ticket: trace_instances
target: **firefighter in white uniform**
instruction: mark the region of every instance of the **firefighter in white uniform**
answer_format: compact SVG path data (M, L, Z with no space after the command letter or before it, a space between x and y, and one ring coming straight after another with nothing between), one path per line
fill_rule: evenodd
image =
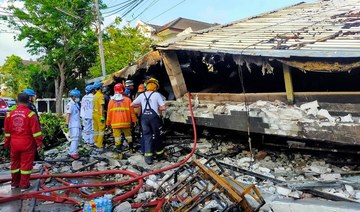
M81 108L80 115L82 119L83 127L82 137L84 141L88 144L92 146L94 145L94 137L93 118L93 96L94 89L92 85L88 85L85 89L86 95L82 98L81 103Z

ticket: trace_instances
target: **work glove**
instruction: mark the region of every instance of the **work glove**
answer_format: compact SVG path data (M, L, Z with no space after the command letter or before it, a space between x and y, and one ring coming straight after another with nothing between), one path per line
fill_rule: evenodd
M103 116L101 116L100 119L101 122L105 122L105 117Z

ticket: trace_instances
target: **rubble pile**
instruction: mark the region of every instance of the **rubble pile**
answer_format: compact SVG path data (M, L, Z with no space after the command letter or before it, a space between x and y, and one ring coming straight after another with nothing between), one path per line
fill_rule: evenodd
M234 178L238 181L245 184L255 184L264 192L297 199L312 197L299 190L307 190L304 188L315 188L327 193L346 198L355 201L360 202L360 187L358 183L359 177L348 177L352 171L350 166L346 166L340 167L326 163L323 159L319 159L310 155L292 154L288 156L283 153L277 154L271 153L267 155L265 151L260 151L255 155L255 159L251 158L248 152L238 154L235 158L225 157L222 161L225 163L241 168L250 170L254 172L282 182L283 186L280 183L276 184L270 180L259 180L254 177L250 177L236 172L231 172Z

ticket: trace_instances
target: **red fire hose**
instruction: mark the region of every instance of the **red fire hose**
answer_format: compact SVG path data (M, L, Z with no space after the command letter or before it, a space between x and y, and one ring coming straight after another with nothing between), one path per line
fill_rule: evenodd
M125 170L110 170L94 172L75 173L69 174L55 174L33 175L32 174L31 179L61 178L68 178L91 177L100 175L113 174L119 174L128 175L133 178L126 180L118 182L114 182L91 184L83 184L71 185L67 184L64 186L52 188L47 188L43 190L26 193L21 194L13 196L0 196L0 203L22 199L39 198L52 201L59 201L60 196L54 197L42 195L44 193L54 192L55 191L72 189L84 187L97 187L114 186L118 186L133 183L137 181L138 185L132 190L128 192L117 197L113 198L113 201L120 202L136 194L140 190L143 185L143 178L166 171L177 168L181 166L187 162L193 155L196 149L197 137L196 127L192 107L191 96L188 91L188 97L189 107L194 133L194 144L191 152L185 159L178 163L161 169L149 172L139 176L136 173ZM157 207L155 211L161 210L160 209L165 200L161 199L156 202ZM7 178L5 179L0 179L0 183L11 181L11 178ZM70 199L66 197L61 200L65 201Z

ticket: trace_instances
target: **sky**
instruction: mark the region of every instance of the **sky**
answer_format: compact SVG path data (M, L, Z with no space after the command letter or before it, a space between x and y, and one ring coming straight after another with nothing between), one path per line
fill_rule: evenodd
M139 19L148 23L159 25L163 25L179 17L187 18L210 23L215 23L224 24L263 13L271 11L295 4L303 1L308 2L313 2L317 0L145 0L127 16L126 15L125 20L129 21L131 25L135 25ZM3 32L8 30L4 21L0 20L0 66L2 65L7 57L13 54L17 55L25 59L31 59L35 60L38 56L31 56L27 51L25 47L26 41L15 41L13 36L17 35L13 33ZM117 14L105 13L113 9L104 10L104 26L111 24L116 17L121 15L121 13ZM126 0L104 0L102 1L110 7L125 1ZM8 0L0 0L0 14L1 16L2 7L6 7ZM21 3L16 4L21 5Z

